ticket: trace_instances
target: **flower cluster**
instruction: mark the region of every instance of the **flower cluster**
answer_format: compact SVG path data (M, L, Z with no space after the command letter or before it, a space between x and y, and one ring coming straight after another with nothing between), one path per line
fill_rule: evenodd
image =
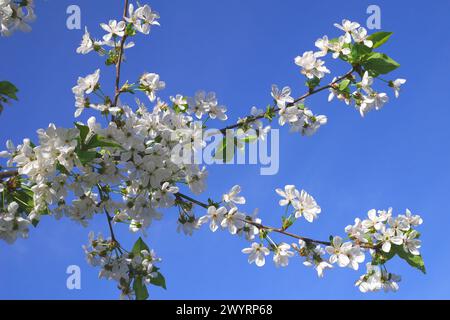
M130 3L128 10L128 15L123 21L111 20L107 23L103 23L99 26L107 33L103 35L102 40L97 40L92 38L87 28L85 28L85 33L83 36L82 41L77 49L77 53L82 54L87 54L92 51L96 51L100 56L107 55L108 58L107 64L115 64L120 57L122 50L134 47L134 42L125 43L126 36L134 36L138 32L148 35L153 25L159 25L158 21L159 17L158 13L152 11L152 10L148 5L140 6L135 10L134 5ZM118 41L118 39L123 39L124 42Z
M345 79L334 78L330 86L329 102L335 97L349 105L353 102L362 116L373 110L380 110L389 99L386 93L376 91L373 87L374 77L385 82L394 89L395 94L398 98L400 87L407 81L403 79L398 79L391 81L386 81L378 76L388 73L400 65L384 54L372 51L386 42L392 33L382 32L369 35L366 29L356 22L352 22L344 19L341 24L334 25L345 33L338 38L330 39L326 35L318 39L315 44L319 51L307 51L295 58L295 64L301 67L301 72L307 79L307 84L311 91L319 85L321 80L331 71L324 65L324 61L320 59L331 53L334 59L338 58L351 64L353 70L361 76L361 81L356 81L355 77L349 74ZM289 123L298 121L304 113L301 107L296 107L294 100L290 95L291 90L287 86L280 91L275 85L272 90L272 94L280 111L280 125L285 124L286 118ZM326 123L326 116L320 116L319 125ZM312 117L311 113L305 119L306 126L311 125L306 120ZM354 92L350 91L351 86L355 87Z
M220 229L243 237L252 244L241 251L248 255L248 261L262 267L270 253L276 267L285 267L297 253L305 265L314 267L320 277L335 264L357 270L369 251L372 258L367 273L357 283L362 292L398 288L396 276L386 271L385 263L396 255L424 272L423 261L419 253L420 235L415 229L423 220L409 211L394 218L391 211L370 211L367 220L355 220L355 224L345 229L348 239L336 236L327 241L320 241L298 236L287 231L302 217L309 222L316 220L322 210L312 196L290 184L274 191L283 198L278 202L285 210L280 228L264 226L256 210L249 215L239 208L247 202L240 194L241 187L236 185L217 202L202 203L182 193L183 187L198 195L206 189L207 169L195 162L180 162L174 150L181 146L193 152L206 146L206 138L203 134L208 120L227 120L227 108L219 103L214 92L198 91L192 98L178 93L166 100L159 94L167 85L157 73L146 72L136 77L133 82L121 82L120 69L125 50L134 46L132 38L138 34L149 34L153 25L158 25L159 15L147 5L130 4L122 20L111 20L100 25L104 33L98 41L86 29L77 51L81 54L97 52L107 66L115 65L116 80L113 95L101 84L101 69L78 79L72 90L75 97L75 118L84 116L91 111L98 112L83 122L77 122L74 128L59 128L53 124L37 131L37 144L26 138L18 147L8 140L7 150L0 152L11 172L0 172L0 238L12 244L18 237L27 237L30 224L37 226L42 216L66 217L86 227L95 215L105 215L111 234L110 240L90 234L89 245L84 248L88 262L101 268L100 277L117 281L123 298L147 299L147 284L165 287L165 280L156 265L160 260L139 236L130 252L123 248L115 236L114 228L124 225L133 233L145 233L153 221L161 219L163 208L178 208L177 231L189 235L206 223L213 233ZM386 55L372 51L387 41L391 34L381 32L370 35L356 23L345 20L337 27L345 32L341 37L329 40L327 35L316 41L319 52L308 51L294 60L307 80L308 92L299 98L293 99L290 87L279 88L273 84L271 93L274 103L264 110L253 107L249 116L241 118L235 124L217 131L225 136L229 128L238 128L237 138L231 139L232 148L256 139L264 139L270 129L261 120L277 118L280 126L288 124L292 131L311 136L328 121L325 115L314 115L305 105L305 99L315 93L329 89L331 99L335 96L349 104L354 103L362 115L373 109L379 110L387 100L387 94L376 92L373 86L375 78L387 82L397 96L404 79L386 81L378 77L397 68L398 64ZM23 28L33 15L33 1L21 1L19 5L7 0L0 0L1 34L8 34L15 28ZM329 53L352 65L352 70L345 75L334 79L330 84L320 87L320 82L330 71L321 59ZM136 97L135 103L124 102L123 95L141 93L151 102L148 107ZM296 243L271 239L274 233L296 238ZM196 217L195 204L207 210L206 215ZM356 81L355 72L361 79Z
M304 52L302 56L297 56L294 63L302 68L301 73L309 79L317 78L319 79L323 78L326 74L331 72L324 66L324 61L317 58L319 55L310 51L306 51L308 52Z
M207 206L207 214L198 219L197 227L209 222L210 231L215 232L220 228L228 230L231 235L243 235L247 241L254 241L257 236L268 241L269 247L265 247L262 243L253 242L250 247L242 250L243 253L249 254L248 262L254 263L261 268L265 263L265 257L269 255L272 250L273 254L273 260L276 266L287 266L290 258L294 256L293 252L290 245L286 243L275 244L269 236L267 230L262 224L262 220L257 216L258 210L256 208L251 216L241 211L238 206L246 203L245 198L240 195L241 189L240 185L235 185L229 192L223 195L221 202L212 202L210 206ZM280 200L280 205L284 206L288 209L292 205L294 211L290 217L283 220L290 225L283 225L286 229L293 224L294 220L303 216L311 223L317 216L321 210L313 198L303 190L300 192L291 185L285 186L285 192L280 189L275 190L286 199Z
M256 210L254 216L249 216L239 210L237 205L242 205L246 202L244 197L240 195L241 188L237 184L227 193L223 195L222 201L217 203L210 201L210 206L202 205L207 208L207 214L199 219L197 227L208 221L212 232L216 232L219 228L226 229L233 235L245 234L248 241L252 241L250 247L245 248L241 251L248 256L248 260L250 264L254 263L259 267L265 266L267 256L273 253L273 261L277 267L285 267L296 253L303 258L303 265L315 267L319 277L323 277L325 269L333 268L335 264L340 267L359 270L359 265L365 261L367 252L371 257L371 262L367 263L368 272L356 282L362 292L375 291L382 289L386 291L397 291L400 277L387 271L385 264L396 255L421 271L425 272L423 261L419 251L421 244L420 235L414 228L422 224L422 218L418 215L414 215L408 210L403 214L393 217L392 210L369 210L368 219L362 220L357 218L354 225L350 225L345 228L348 237L346 241L340 236L330 237L330 242L320 241L297 236L287 231L299 217L304 216L307 221L312 222L321 211L314 198L303 190L299 191L292 185L285 186L284 190L276 189L277 193L284 198L279 201L279 205L286 208L286 214L289 208L293 209L289 216L283 216L281 228L276 228L263 225L261 219L256 217ZM297 243L275 242L270 235L272 232L299 239ZM259 234L260 242L254 240Z
M346 242L339 236L332 237L330 245L326 246L325 250L319 245L300 240L299 245L293 244L293 246L299 254L305 258L304 264L308 266L315 266L319 276L323 276L323 268L331 268L334 263L341 267L349 267L355 270L359 270L359 265L365 261L367 251L373 260L367 264L367 273L356 282L362 292L377 291L382 289L394 291L398 290L398 284L400 277L387 271L385 263L397 255L413 266L424 272L425 270L419 250L421 243L419 239L420 234L413 228L422 224L422 218L418 215L413 215L408 209L404 215L392 216L392 209L386 210L373 210L368 211L368 219L362 220L357 218L354 225L350 225L345 228L348 238ZM326 253L330 254L328 260L323 257Z
M17 202L11 202L8 206L6 211L4 212L0 209L0 238L8 243L14 243L19 236L23 238L28 238L29 225L31 224L30 220L22 217L20 215L18 212L19 206ZM2 190L2 186L0 183L0 193Z
M289 87L285 87L281 90L275 85L273 85L271 94L279 110L278 112L279 118L278 122L281 127L287 123L290 125L290 132L299 132L303 135L309 136L314 134L321 126L327 123L327 117L323 115L314 115L311 110L306 107L302 101L295 102L294 98L291 95L291 90Z
M257 210L251 215L249 215L240 211L237 205L245 204L246 201L244 197L240 196L241 188L239 185L235 185L228 193L223 195L221 203L215 203L207 208L207 215L202 216L199 220L200 225L209 222L210 231L215 232L220 228L228 230L231 235L244 235L247 240L253 240L259 232L258 228L253 224L258 224L262 221L257 216Z
M20 1L10 0L0 0L0 34L3 36L10 36L14 31L18 29L25 32L29 32L31 28L28 23L34 21L36 17L34 11L34 0L24 0Z
M287 216L283 216L281 228L273 228L264 226L259 218L242 215L239 220L244 221L251 232L251 236L246 238L250 241L255 240L255 235L259 235L262 242L253 242L249 248L243 248L242 253L249 254L248 263L254 263L261 268L265 263L265 257L273 251L273 261L277 267L286 267L289 263L289 259L295 256L295 251L299 252L303 252L303 256L313 256L312 251L306 255L307 242L299 240L300 246L293 242L292 246L285 242L277 243L268 235L276 229L276 232L283 233L294 224L296 220L303 216L309 222L313 222L321 211L314 198L304 190L298 191L294 185L285 185L284 190L279 188L275 190L283 199L279 200L279 205L286 208L286 214L289 213L289 209L292 208L292 212ZM231 193L236 197L236 190L240 190L240 186L236 186L228 193L223 196L224 200L228 198ZM244 204L246 200L242 197L238 197L239 201L234 203ZM267 247L262 243L267 242ZM313 250L319 250L319 246Z
M401 277L395 274L387 272L387 271L382 269L380 266L367 263L367 273L361 276L359 280L356 282L356 286L358 286L361 292L365 293L368 292L373 292L383 290L386 292L392 291L396 292L399 288L398 282L401 280Z
M390 100L385 92L377 92L373 87L374 77L385 82L394 89L396 98L399 94L400 86L407 81L404 79L397 79L393 81L387 81L379 77L382 74L386 74L398 67L398 63L384 54L378 53L372 50L382 45L393 33L381 32L377 34L369 35L366 29L355 22L343 19L342 24L335 24L335 26L344 32L344 35L334 39L330 39L326 36L316 41L316 46L321 50L315 53L316 56L325 56L328 52L332 52L333 58L340 58L357 66L356 70L362 78L358 83L354 78L350 78L338 84L333 82L328 100L330 101L335 97L349 105L353 103L362 116L373 110L379 110ZM351 93L350 86L354 86L356 90Z
M389 87L394 88L395 96L399 96L400 86L405 83L406 79L397 79L390 82L380 78L380 74L386 74L399 67L398 63L386 55L373 51L388 40L392 33L382 32L368 35L367 30L355 22L343 20L341 24L334 25L345 33L338 38L330 39L326 35L318 39L315 44L319 51L307 51L294 59L296 65L301 66L301 72L307 79L306 84L309 89L309 93L297 99L292 98L290 87L286 86L280 89L274 84L271 93L276 106L269 107L264 117L271 120L276 112L278 112L278 122L280 126L289 124L292 132L299 132L303 135L312 135L323 125L327 123L327 117L323 115L314 115L312 111L304 105L307 96L328 87L330 92L328 100L330 101L335 97L349 105L353 103L362 116L373 110L380 110L389 99L386 93L376 91L373 86L375 78L387 83ZM335 77L329 85L319 88L321 80L330 72L322 59L329 53L335 59L339 58L352 66L351 71L342 77ZM354 73L358 74L361 79L357 81ZM258 119L259 115L252 115L252 119ZM244 125L249 121L243 121ZM356 89L352 92L352 87Z
M146 284L153 284L165 286L165 282L161 282L163 278L158 271L160 269L155 265L162 260L157 257L154 251L149 249L139 238L132 252L123 253L116 241L109 239L104 239L100 233L95 237L94 232L89 232L89 244L83 247L89 264L96 267L100 267L99 277L118 282L118 287L121 291L120 299L127 299L135 297L138 293L135 291L144 290Z
M279 201L280 206L289 206L285 209L288 209L291 204L294 209L294 215L296 219L302 216L309 222L313 222L313 220L318 218L318 214L321 212L321 208L317 204L313 197L303 190L300 191L296 189L294 185L286 185L283 192L281 188L276 189L276 193L280 195L283 199Z

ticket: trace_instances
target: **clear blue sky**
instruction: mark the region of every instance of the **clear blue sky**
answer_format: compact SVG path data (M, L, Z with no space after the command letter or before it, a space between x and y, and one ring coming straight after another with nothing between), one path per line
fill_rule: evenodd
M406 77L408 81L398 100L393 100L380 112L372 112L363 120L355 110L340 103L327 104L326 93L308 101L312 110L329 116L329 123L310 139L290 134L286 128L281 130L280 172L275 176L259 176L259 166L216 166L210 168L208 196L217 197L234 184L241 183L248 203L245 209L262 208L261 215L266 222L275 223L281 214L274 188L291 183L310 191L322 207L322 215L314 224L299 223L296 230L306 235L326 239L331 234L342 234L345 226L371 209L393 207L397 213L409 208L423 216L422 250L428 272L426 276L397 260L390 262L390 270L403 275L398 294L362 294L352 285L362 272L336 268L319 280L313 270L302 266L300 259L293 259L287 269L276 269L271 262L262 269L249 265L240 250L248 243L224 232L212 234L206 227L191 238L176 233L176 214L169 212L150 229L147 241L164 260L161 270L167 278L168 290L150 287L150 296L155 299L217 298L356 299L450 298L450 256L448 230L450 223L450 149L448 70L450 51L447 32L450 3L446 1L427 2L377 1L382 10L382 28L395 34L382 49L403 65L392 77ZM245 113L254 105L261 107L270 102L270 84L290 85L298 95L304 91L303 80L293 62L294 56L313 48L314 40L323 35L339 35L333 24L345 18L365 23L368 1L259 1L154 0L149 4L161 14L161 27L153 30L150 38L138 37L136 48L128 51L129 62L124 65L123 78L133 79L144 71L157 72L168 84L164 96L179 93L191 95L198 89L214 90L229 110L230 121ZM0 142L11 138L18 143L24 137L36 137L35 131L53 122L60 126L71 126L73 122L74 100L71 90L78 76L90 73L102 62L96 55L80 56L74 53L82 35L82 30L66 30L66 7L76 2L82 9L82 25L88 25L94 36L102 35L97 23L120 17L122 1L96 1L36 0L38 18L30 34L17 33L13 37L0 39L1 64L0 77L14 82L20 89L20 102L6 108L0 119ZM106 230L104 217L99 217L86 229L67 221L44 218L38 229L32 230L28 240L19 240L13 247L0 242L0 298L118 298L118 292L113 282L97 279L98 270L87 265L81 246L87 242L89 230ZM66 266L78 264L82 270L82 290L66 290ZM112 70L104 67L102 71L104 87L113 82ZM134 239L125 231L121 235L130 246Z

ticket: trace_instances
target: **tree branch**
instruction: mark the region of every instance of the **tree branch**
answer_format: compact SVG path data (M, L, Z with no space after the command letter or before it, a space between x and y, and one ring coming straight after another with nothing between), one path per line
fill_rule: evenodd
M241 221L243 221L256 227L260 230L264 230L271 231L278 233L297 239L302 240L308 243L313 243L325 245L331 245L331 243L327 241L325 241L317 240L297 235L291 233L284 230L280 228L276 228L264 225L245 219ZM206 209L210 206L207 204L192 198L186 195L181 193L178 193L174 195L179 198L182 198L190 202L198 205Z
M116 64L116 70L115 87L115 91L114 102L113 106L117 106L118 100L121 92L120 91L120 85L121 69L121 65L123 57L123 54L125 42L127 38L127 34L125 33L121 40L119 48L119 53L118 60ZM123 21L127 14L129 0L125 0L124 2Z
M0 181L2 181L4 179L12 177L18 175L18 170L10 170L6 171L0 172Z
M308 92L304 94L298 98L294 100L294 102L287 105L288 107L293 105L298 102L306 98L322 91L330 88L335 84L349 77L355 70L355 68L352 68L352 69L342 76L339 77L330 83L324 86L318 88L314 90ZM256 116L248 116L246 122L246 123L250 123L263 118L266 116L263 114ZM227 130L238 128L241 124L237 123L232 125L231 125L224 128L220 129L220 132L224 135L225 135ZM273 112L277 112L281 109L277 107L273 109Z

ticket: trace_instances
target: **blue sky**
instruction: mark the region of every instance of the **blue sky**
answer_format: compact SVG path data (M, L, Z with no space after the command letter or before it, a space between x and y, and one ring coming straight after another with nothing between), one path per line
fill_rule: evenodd
M234 184L240 183L248 202L245 208L249 213L257 206L264 221L275 225L282 213L274 189L291 183L310 192L322 206L322 215L313 225L303 221L295 225L297 233L327 239L330 234L343 234L344 227L373 208L383 209L392 206L398 214L408 208L424 217L424 223L421 228L423 244L422 250L428 273L424 275L396 259L389 263L390 270L402 275L401 290L395 294L380 293L363 295L352 285L362 272L336 268L319 280L313 270L303 267L299 259L293 259L287 269L277 269L270 263L261 269L248 264L241 250L248 243L226 233L212 233L206 228L189 237L176 233L176 215L168 210L163 220L153 225L146 240L164 260L161 270L167 278L168 290L150 287L152 299L208 299L213 298L246 299L365 299L450 298L450 255L448 233L450 222L450 183L449 116L448 63L450 44L447 40L449 2L440 1L431 6L424 2L376 1L260 1L154 0L149 4L161 14L161 27L153 29L151 37L137 37L137 46L127 52L128 62L124 64L123 79L134 79L145 71L159 73L166 84L165 96L180 93L191 95L198 89L214 90L222 103L228 106L230 121L246 114L253 105L263 107L270 102L270 85L291 85L296 96L304 92L304 81L292 60L295 56L313 48L314 40L323 35L339 35L333 24L346 18L364 23L367 18L366 9L369 4L378 4L382 11L382 29L395 33L382 50L401 63L401 68L391 76L408 78L399 100L394 99L380 112L372 112L363 120L355 110L337 102L326 103L326 93L309 100L308 104L315 112L327 115L329 122L314 137L306 138L280 129L280 172L274 176L260 176L258 166L214 166L209 168L208 191L202 198L218 197ZM102 34L97 24L120 16L122 1L96 1L36 0L38 17L30 34L17 33L13 37L0 39L2 62L0 69L1 78L10 80L20 88L20 101L5 109L0 118L0 142L10 138L19 143L23 137L36 137L35 131L53 122L60 126L71 126L73 122L74 101L71 89L78 76L90 73L103 63L96 55L80 56L74 53L83 31L66 29L66 6L76 3L81 7L82 21L96 37ZM60 298L65 299L118 298L118 292L113 282L97 279L98 270L86 265L81 245L87 243L87 235L90 230L107 232L104 217L98 216L87 229L66 220L44 219L28 240L20 240L12 246L0 243L0 298ZM82 269L82 290L66 290L66 267L75 264ZM102 67L103 88L113 84L113 69ZM130 246L135 239L125 230L119 230L120 238ZM337 72L343 71L346 66L332 63L328 66Z

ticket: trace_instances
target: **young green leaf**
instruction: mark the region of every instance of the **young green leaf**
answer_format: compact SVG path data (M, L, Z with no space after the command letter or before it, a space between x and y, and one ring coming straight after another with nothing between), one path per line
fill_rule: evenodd
M425 274L427 272L426 271L423 259L420 255L414 255L409 252L406 252L403 248L403 246L397 246L396 251L397 255L404 260L410 265L413 267L418 269Z
M394 32L387 32L382 31L374 33L368 37L368 40L371 40L373 43L373 47L371 48L377 48L384 44L386 42L387 42L393 33Z
M84 145L86 141L87 135L89 134L90 130L88 126L82 124L77 122L75 125L78 129L80 133L80 139L82 144Z
M115 142L109 141L105 138L96 134L89 139L89 141L86 146L86 149L93 149L99 147L110 147L117 148L121 146Z
M320 85L320 79L316 77L314 77L314 78L307 81L306 80L306 85L310 90L314 90L316 87Z
M234 158L235 146L234 139L228 139L224 138L221 143L219 147L216 151L214 157L215 159L222 160L226 163L230 161Z
M377 76L380 74L386 74L396 69L400 66L397 62L385 54L381 53L371 53L365 60L362 64L365 69L373 76Z
M351 46L351 53L350 55L352 64L353 63L360 63L360 62L365 60L367 55L369 55L372 51L373 50L362 43L356 43Z
M346 90L349 85L351 81L349 79L345 79L339 83L339 90L342 91Z
M137 276L134 280L133 284L133 288L136 296L136 300L147 300L149 296L147 287L146 286L143 282L141 276Z
M163 289L167 289L166 284L165 278L164 277L160 272L156 272L156 277L151 278L150 283L156 286L162 287Z
M140 254L142 250L146 250L150 252L150 250L146 243L143 241L141 237L140 236L133 246L132 251L135 254Z
M11 99L18 100L16 93L18 92L18 90L11 82L7 81L1 81L0 84L0 95L6 96L7 97Z
M75 152L81 163L84 165L88 163L97 158L99 154L95 151L91 151L77 150L76 148Z
M394 247L393 245L389 253L386 253L383 251L376 252L372 259L372 265L378 265L383 264L392 259L395 255L395 252Z

